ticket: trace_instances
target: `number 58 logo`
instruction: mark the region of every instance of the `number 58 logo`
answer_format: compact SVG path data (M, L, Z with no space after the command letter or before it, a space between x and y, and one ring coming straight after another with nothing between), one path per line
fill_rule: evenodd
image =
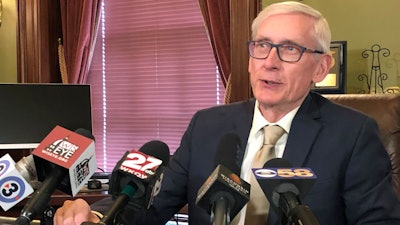
M266 169L262 168L263 169L253 169L253 171L256 177L265 178L277 178L275 179L284 178L316 178L315 174L313 172L310 168L270 168Z

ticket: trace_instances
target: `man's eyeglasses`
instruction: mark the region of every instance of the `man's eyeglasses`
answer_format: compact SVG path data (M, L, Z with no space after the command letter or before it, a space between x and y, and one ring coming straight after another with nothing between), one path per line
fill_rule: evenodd
M275 44L265 41L262 40L258 41L248 41L248 47L250 56L257 59L266 59L274 46L277 50L278 56L281 61L288 62L298 62L301 58L304 52L315 53L320 54L324 54L324 52L317 50L310 49L299 45L293 44Z

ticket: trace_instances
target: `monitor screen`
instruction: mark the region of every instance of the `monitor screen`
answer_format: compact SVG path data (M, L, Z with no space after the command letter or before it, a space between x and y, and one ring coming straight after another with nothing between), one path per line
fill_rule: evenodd
M73 131L79 128L83 128L92 131L91 100L90 89L90 85L48 84L0 84L0 149L25 149L36 148L41 141L56 125L59 125Z

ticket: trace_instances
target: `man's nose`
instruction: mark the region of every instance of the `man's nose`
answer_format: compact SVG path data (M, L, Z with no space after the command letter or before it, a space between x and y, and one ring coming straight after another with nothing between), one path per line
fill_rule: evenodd
M278 48L275 46L271 47L271 48L268 55L265 60L266 62L269 61L276 61L276 60L280 61L279 53L278 52Z

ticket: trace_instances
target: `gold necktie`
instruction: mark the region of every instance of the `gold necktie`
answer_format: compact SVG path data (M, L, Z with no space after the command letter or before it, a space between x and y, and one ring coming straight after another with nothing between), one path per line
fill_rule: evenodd
M245 225L264 225L266 224L269 208L269 203L267 199L254 176L254 175L251 171L250 178L251 190L250 195L250 199L247 205L246 216L245 221ZM284 133L284 129L277 125L271 126L264 126L264 143L260 150L257 153L252 164L252 168L262 168L267 161L271 159L276 157L274 148L277 141Z

